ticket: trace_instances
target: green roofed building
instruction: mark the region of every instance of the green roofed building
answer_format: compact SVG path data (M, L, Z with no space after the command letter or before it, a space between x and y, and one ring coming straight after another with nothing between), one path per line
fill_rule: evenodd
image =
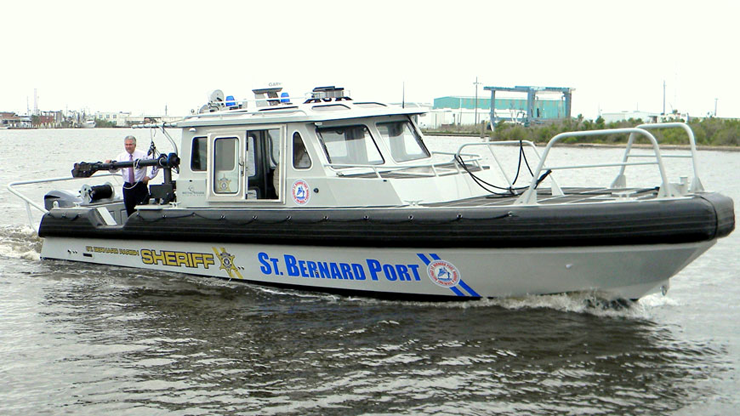
M491 112L491 98L477 97L477 105L478 113L484 114L488 117L479 117L478 120L488 121L492 119L495 123L502 120L518 122L528 125L533 122L554 120L571 117L571 96L574 89L554 87L521 87L485 87L484 90L491 92L491 96L495 101L495 112ZM433 110L458 110L459 116L455 124L473 124L477 121L466 116L470 110L476 110L476 98L468 96L447 96L434 99ZM496 97L496 92L504 92L508 95L519 94L525 94L523 98L513 97ZM546 93L558 93L559 97L545 98L554 96Z

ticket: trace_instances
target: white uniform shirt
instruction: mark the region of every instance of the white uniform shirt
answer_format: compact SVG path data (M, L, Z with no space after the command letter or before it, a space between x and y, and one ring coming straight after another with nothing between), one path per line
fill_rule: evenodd
M158 173L158 169L151 169L147 167L142 167L138 169L134 169L134 174L135 182L141 182L146 175L152 180ZM131 155L125 151L118 155L116 159L117 162L126 162L130 161L130 156L132 156L133 160L142 159L148 159L147 154L143 151L136 149ZM122 176L124 182L129 182L129 172L131 168L121 168ZM114 172L118 171L118 168L111 171ZM152 174L147 174L150 170Z

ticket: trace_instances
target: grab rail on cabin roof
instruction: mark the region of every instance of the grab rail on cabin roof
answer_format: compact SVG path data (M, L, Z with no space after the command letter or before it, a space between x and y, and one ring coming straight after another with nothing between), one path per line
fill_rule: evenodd
M308 115L305 110L294 105L276 106L251 108L236 108L226 111L224 108L213 112L197 113L186 116L183 120L202 118L210 118L223 119L226 117L241 115L258 115L263 116L278 113L301 113L305 116Z
M653 135L643 128L620 128L618 129L610 129L587 131L567 132L561 133L553 137L546 146L528 189L517 199L516 204L537 204L537 197L536 188L538 179L543 171L549 170L552 171L556 170L611 167L621 166L623 171L626 166L647 165L657 165L662 182L657 196L658 198L675 197L679 193L669 184L662 158L657 141ZM608 134L630 134L628 145L631 145L635 138L640 135L648 139L652 146L654 153L649 157L655 157L655 161L647 162L630 162L626 161L627 157L620 163L586 164L582 165L560 166L546 166L545 163L550 150L556 143L565 138L572 137L581 137L605 135Z

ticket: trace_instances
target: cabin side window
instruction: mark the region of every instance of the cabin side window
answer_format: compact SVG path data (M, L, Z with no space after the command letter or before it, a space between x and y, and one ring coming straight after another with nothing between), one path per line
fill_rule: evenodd
M382 156L368 128L362 124L357 126L349 126L318 128L317 133L329 162L333 164L376 165L385 163Z
M214 142L214 153L213 192L217 194L237 194L239 183L238 144L238 138L234 137L228 137L226 138L217 138Z
M191 171L203 171L207 170L207 145L208 137L196 137L192 139L191 158Z
M407 121L396 121L398 122L379 123L376 125L381 136L385 143L388 147L394 160L398 162L403 162L421 159L430 157L430 153L424 144L421 138L411 124Z
M296 169L309 169L312 165L311 159L307 152L305 144L299 132L295 132L293 136L293 167Z

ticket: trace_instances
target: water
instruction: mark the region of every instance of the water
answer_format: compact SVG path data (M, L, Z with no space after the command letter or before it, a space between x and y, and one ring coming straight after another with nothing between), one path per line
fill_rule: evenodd
M0 190L0 382L0 415L97 415L306 414L520 414L541 415L582 414L728 415L740 413L740 306L740 232L725 239L674 278L668 296L651 295L630 306L601 303L587 295L553 296L443 304L392 302L270 289L178 274L39 260L41 242L28 226L25 209L3 186ZM74 160L104 160L119 153L126 130L0 131L0 182L16 180L68 175ZM702 152L700 172L707 188L718 189L740 202L740 186L731 167L740 166L740 153ZM618 154L612 149L566 148L559 154L590 162ZM429 138L430 145L454 151L460 139ZM148 146L149 132L136 130L140 147ZM574 178L602 178L590 172Z

